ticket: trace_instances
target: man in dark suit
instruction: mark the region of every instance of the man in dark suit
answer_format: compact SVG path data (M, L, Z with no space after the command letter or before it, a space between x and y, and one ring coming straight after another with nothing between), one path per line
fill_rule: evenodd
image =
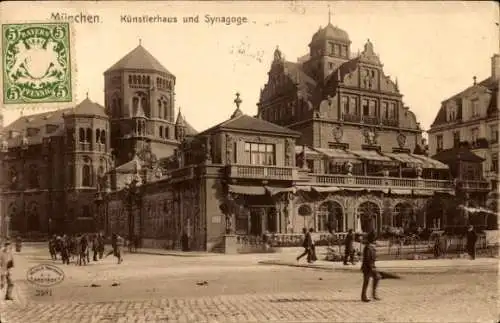
M475 260L476 254L476 250L477 234L474 230L473 226L471 224L468 228L466 239L467 238L466 244L467 250L467 251L470 256L472 260Z
M375 264L376 258L376 252L375 243L376 237L373 231L367 235L366 240L366 244L363 251L363 260L362 264L361 269L363 273L363 281L361 299L363 302L367 302L371 301L368 299L366 294L370 278L373 280L372 284L372 298L375 300L381 300L377 296L377 288L380 278L380 274L377 272Z
M354 250L353 246L354 240L354 234L352 229L349 229L348 233L346 236L344 245L345 249L344 261L344 265L348 265L348 261L349 259L352 264L354 264Z
M307 256L308 263L309 261L310 263L311 248L311 244L312 240L310 234L306 228L303 228L302 231L304 235L304 239L302 245L304 249L304 252L297 257L296 260L299 261L302 257Z

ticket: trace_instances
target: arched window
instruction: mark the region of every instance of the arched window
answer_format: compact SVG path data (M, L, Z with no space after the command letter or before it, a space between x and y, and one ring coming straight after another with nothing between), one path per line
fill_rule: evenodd
M324 203L319 207L318 218L318 231L329 231L330 228L336 232L342 232L346 231L344 227L343 211L342 207L338 202L334 201L329 201Z
M22 228L23 223L22 222L23 220L20 215L18 211L18 209L15 203L11 203L8 208L8 213L10 224L10 230L15 231L20 231Z
M92 185L92 170L91 165L89 160L85 162L85 163L82 167L82 186L85 187L91 187Z
M81 128L79 128L79 141L83 143L84 141L85 143L85 129Z
M96 129L95 134L96 143L99 143L100 141L100 130L98 129Z
M141 106L145 115L148 117L150 116L149 112L149 108L148 106L146 97L143 95L141 95L140 100Z
M160 100L158 100L157 103L158 114L158 118L163 118L164 114L163 112L162 101Z
M170 129L169 127L165 127L165 137L166 139L170 139Z
M133 115L134 116L136 116L138 112L139 104L139 98L137 97L133 97L132 99Z
M28 210L27 219L27 231L30 232L36 231L40 231L40 220L38 212L38 207L36 203L32 202L28 207L27 212Z
M163 138L163 126L160 126L159 129L159 137L162 138Z
M150 76L147 76L146 79L146 83L149 84L150 84Z
M34 164L29 166L29 187L32 188L39 188L40 184L39 181L39 177L38 166Z
M88 128L87 127L86 134L86 142L91 143L92 141L92 129Z
M9 186L12 190L16 190L17 189L18 181L18 175L17 170L13 167L12 166L9 170Z
M406 230L415 227L416 223L414 217L414 213L412 207L407 203L398 203L394 209L392 226L402 228Z
M147 78L144 74L142 77L142 84L147 84Z
M169 120L170 115L169 106L167 99L163 99L162 101L163 105L163 110L164 116L162 117L166 120Z
M131 84L132 82L132 77L130 74L128 77L128 83Z
M106 142L106 134L105 130L101 130L100 134L100 138L101 144L105 144Z
M374 202L366 201L359 205L357 209L357 215L359 220L358 225L360 225L363 232L378 231L378 223L380 216L380 208Z

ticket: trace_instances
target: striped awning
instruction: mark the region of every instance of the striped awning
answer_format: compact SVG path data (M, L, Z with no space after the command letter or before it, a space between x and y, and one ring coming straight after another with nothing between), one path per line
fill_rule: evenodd
M359 157L353 154L348 151L342 149L324 148L313 148L317 151L321 153L330 158L337 159L342 159L342 162L346 162L349 161L353 163L361 163L361 161Z
M306 146L295 146L295 153L298 154L302 154L305 150L306 156L317 155L317 156L321 155L320 153Z
M421 160L423 164L422 167L425 169L439 169L444 170L449 169L448 165L445 164L437 160L422 155L408 154L412 157L416 159Z
M319 186L315 186L311 188L318 193L331 193L336 192L342 190L341 188L332 186L327 186L323 187Z
M266 191L265 187L261 186L251 186L233 185L229 185L229 192L244 195L265 195Z
M298 191L310 192L312 188L311 186L305 186L297 185L296 188Z
M423 167L424 165L424 161L420 159L414 157L409 154L405 153L384 153L384 155L389 157L399 162L404 164L408 167L414 168L418 166Z
M266 191L272 196L273 196L280 193L294 192L296 189L293 187L287 187L285 188L265 186Z
M353 154L367 161L373 162L381 164L395 164L395 162L390 158L381 154L374 150L357 150L355 151L349 151Z

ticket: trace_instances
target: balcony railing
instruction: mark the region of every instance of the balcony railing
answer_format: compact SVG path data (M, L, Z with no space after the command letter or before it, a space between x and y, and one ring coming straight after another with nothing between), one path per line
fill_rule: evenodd
M331 174L313 174L315 183L337 186L342 186L366 188L376 187L378 188L382 187L391 188L406 188L427 189L454 190L453 182L445 180L421 179L400 178L388 177L358 176L337 175Z
M352 114L343 114L343 116L342 116L344 121L358 123L361 121L361 116Z
M297 173L297 169L290 167L283 167L260 165L230 165L228 175L233 178L263 179L291 180L294 180L298 178Z
M463 189L467 190L476 191L488 191L492 188L490 182L486 181L482 181L464 180L459 180L457 184Z

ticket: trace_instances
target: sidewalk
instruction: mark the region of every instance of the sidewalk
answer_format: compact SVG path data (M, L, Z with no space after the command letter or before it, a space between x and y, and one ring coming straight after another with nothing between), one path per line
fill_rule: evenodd
M400 273L435 273L442 272L471 270L478 271L498 271L499 267L499 259L495 258L476 258L476 260L462 259L442 259L420 260L382 260L376 262L377 269L385 271ZM272 265L309 268L313 269L335 271L344 271L359 272L361 267L361 261L354 265L345 265L341 262L334 262L319 260L312 264L307 264L304 260L297 262L294 258L286 257L279 259L260 261L259 263L265 265Z

